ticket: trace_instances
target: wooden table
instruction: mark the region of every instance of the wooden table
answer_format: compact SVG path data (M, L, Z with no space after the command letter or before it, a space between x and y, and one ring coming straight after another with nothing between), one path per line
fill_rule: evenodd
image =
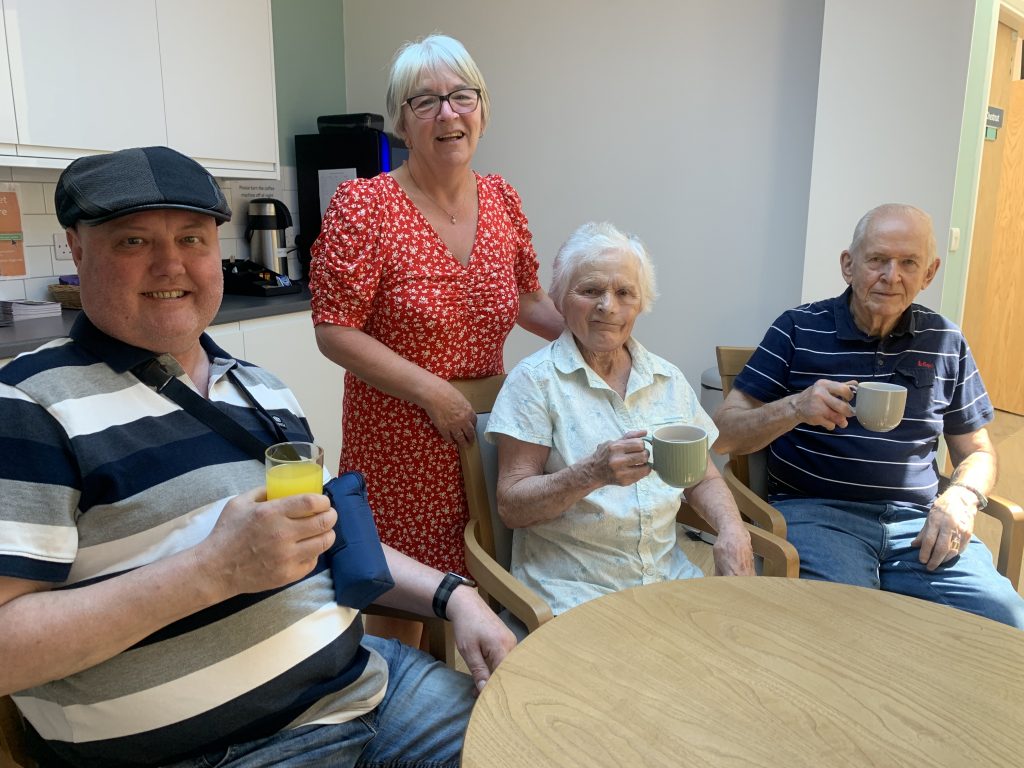
M855 766L859 768L1024 767L1024 633L967 613L894 594L821 582L766 577L697 579L651 585L606 596L566 612L527 637L497 669L476 704L467 732L463 768L684 766L754 768Z

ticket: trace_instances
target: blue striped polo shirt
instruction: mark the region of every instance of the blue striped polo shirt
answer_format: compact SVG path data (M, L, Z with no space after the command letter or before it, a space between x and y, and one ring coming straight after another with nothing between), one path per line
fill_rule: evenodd
M19 356L0 371L0 576L54 582L58 589L72 590L117 576L196 545L210 533L226 503L236 494L264 484L264 465L137 379L129 370L154 354L120 342L99 331L82 314L68 337ZM349 720L372 710L382 698L388 677L385 661L361 645L362 631L358 611L336 605L328 561L323 557L311 575L271 592L241 595L169 625L109 660L75 674L13 695L21 712L54 751L73 765L163 764L298 725ZM232 358L205 335L200 340L211 360L209 400L263 441L273 441L261 415L226 374L229 370L293 439L310 439L307 424L292 393L268 372ZM187 376L172 357L162 354L158 360L187 384Z
M983 427L993 419L993 409L964 336L956 325L922 305L911 304L887 338L870 337L857 327L849 308L850 288L842 296L801 306L783 313L772 325L733 386L765 404L804 390L820 379L888 382L906 386L908 394L904 420L887 434L868 431L853 418L847 428L826 429L802 424L770 443L768 456L769 490L772 500L799 497L905 504L927 512L938 493L937 445L940 434L967 434Z

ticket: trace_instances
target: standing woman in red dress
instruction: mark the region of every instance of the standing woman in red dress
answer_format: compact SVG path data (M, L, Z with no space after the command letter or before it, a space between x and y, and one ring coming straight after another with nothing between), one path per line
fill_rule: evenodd
M481 72L461 43L447 36L433 35L399 49L391 68L386 101L395 131L409 147L409 159L394 172L343 183L335 193L312 251L311 278L313 321L320 351L346 370L342 426L343 443L339 471L356 470L364 473L381 540L413 558L444 571L465 574L463 531L468 518L457 445L475 440L475 415L468 401L448 383L451 379L485 377L503 372L503 343L515 323L550 341L560 334L564 322L539 283L537 258L518 194L500 175L477 175L471 167L474 152L488 122L490 100ZM419 646L422 624L367 616L367 631Z

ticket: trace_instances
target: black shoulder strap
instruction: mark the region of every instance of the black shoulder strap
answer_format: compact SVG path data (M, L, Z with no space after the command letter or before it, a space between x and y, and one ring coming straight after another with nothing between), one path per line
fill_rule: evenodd
M132 373L144 383L155 388L157 392L165 396L200 421L245 451L254 458L260 461L264 461L267 445L196 392L188 387L164 368L157 360L154 358L133 368ZM248 390L233 377L235 385L241 387L250 401L255 402ZM280 442L286 440L276 423L272 422L279 432ZM257 403L257 408L265 414L263 408Z

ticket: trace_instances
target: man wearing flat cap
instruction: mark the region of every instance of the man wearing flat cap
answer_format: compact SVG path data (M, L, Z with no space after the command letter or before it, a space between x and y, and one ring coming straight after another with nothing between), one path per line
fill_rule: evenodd
M56 207L80 275L83 310L69 335L15 359L0 371L0 692L10 694L38 736L42 764L97 765L256 766L457 765L473 695L515 642L473 589L456 589L442 574L385 548L395 587L378 602L428 615L440 595L472 679L393 641L363 636L359 610L337 605L326 552L333 546L336 513L326 495L306 494L266 501L263 464L139 376L156 365L263 443L313 439L294 395L272 374L231 357L204 333L222 302L222 270L216 226L232 215L214 179L193 160L162 146L81 158L64 170L56 187Z

